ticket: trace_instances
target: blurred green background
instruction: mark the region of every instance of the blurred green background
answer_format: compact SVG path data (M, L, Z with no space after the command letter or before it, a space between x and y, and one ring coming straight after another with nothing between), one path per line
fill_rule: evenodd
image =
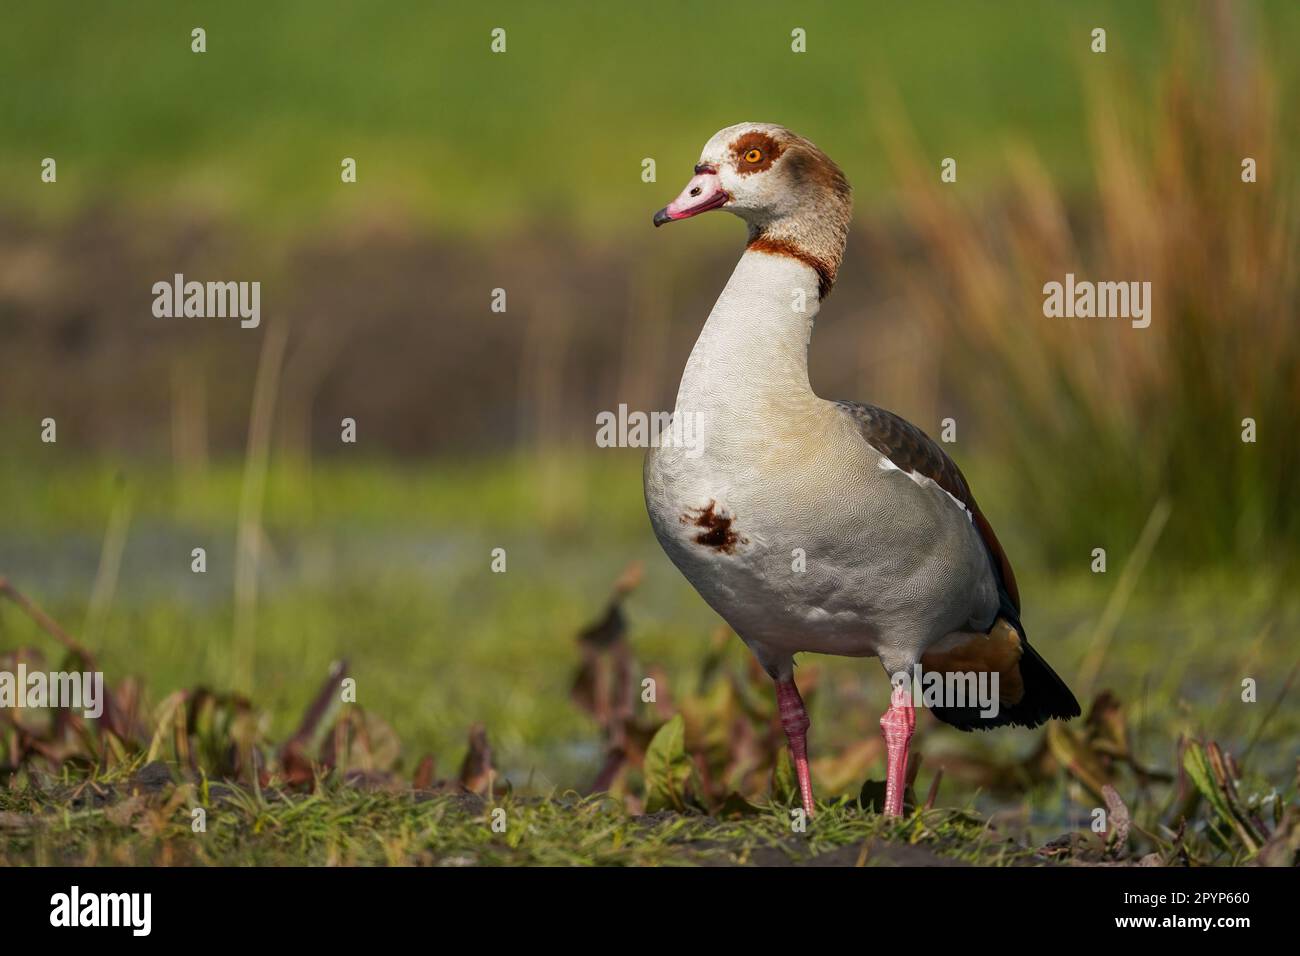
M568 701L576 630L599 611L618 568L639 558L649 574L628 609L637 653L686 682L716 621L656 549L640 502L640 451L594 448L597 411L670 408L681 365L741 246L741 225L722 215L656 234L649 219L683 184L702 144L717 128L744 120L783 122L825 148L853 182L858 213L847 260L812 345L813 380L821 395L875 401L935 432L947 415L959 419L958 460L1016 564L1034 642L1068 679L1088 670L1142 713L1152 760L1164 762L1179 731L1249 739L1260 717L1238 702L1240 678L1257 675L1275 697L1296 657L1296 572L1297 192L1300 7L1293 3L750 3L737 4L152 3L24 5L6 12L0 47L0 323L0 571L97 650L109 675L138 675L152 698L195 683L251 689L278 731L289 729L334 657L351 657L362 697L416 753L455 753L468 722L484 720L509 773L571 786L594 773L593 724ZM1155 323L1143 333L1120 323L1061 326L1041 316L1041 284L1065 275L1156 281ZM192 279L261 280L263 325L153 319L151 284L178 271ZM885 684L874 666L837 660L813 721L827 747L873 732ZM1270 724L1265 762L1286 769L1299 725L1292 705ZM13 608L0 608L0 652L44 640ZM954 748L1024 747L1021 731L993 739L952 737ZM261 465L249 421L266 424L266 498L258 494ZM266 407L253 407L258 361L272 368ZM488 573L492 547L508 548L508 574ZM1257 156L1261 181L1243 186L1238 164ZM959 181L940 188L938 165L956 156ZM339 443L341 417L358 420L358 445ZM206 576L189 571L194 546L209 549ZM58 444L38 440L43 417L58 419ZM1090 29L1107 29L1108 52L1089 53ZM1259 443L1239 441L1244 416L1258 419ZM357 159L359 182L340 183L341 158ZM1108 573L1090 573L1093 547L1108 549ZM58 160L58 184L39 181L45 156ZM492 28L507 29L507 53L489 52ZM241 560L259 586L235 595ZM189 51L193 27L207 29L207 53ZM807 30L807 54L790 52L792 28ZM510 294L505 315L487 308L496 287ZM657 183L641 181L643 158L657 160Z
M10 11L1 45L7 196L31 210L74 212L90 202L129 199L167 215L186 207L211 208L257 230L294 230L355 216L402 215L425 227L484 236L539 221L616 240L647 221L646 206L674 189L713 130L747 119L787 123L820 143L845 169L862 203L889 205L889 167L871 117L871 96L882 84L896 88L928 149L962 158L962 182L973 189L994 186L1004 177L1001 151L1006 138L1029 139L1063 182L1079 186L1089 175L1079 68L1125 71L1145 90L1168 57L1157 4L943 3L692 3L620 4L257 2L96 5L57 2ZM1294 3L1260 4L1255 27L1293 90L1298 67L1286 53L1300 23ZM59 190L44 189L31 171L32 155L63 158ZM362 175L355 189L339 189L338 162L346 154L358 159ZM1107 56L1089 61L1087 31L1100 24L1110 32ZM640 180L640 161L655 156L665 187L651 191ZM197 25L208 30L208 53L191 54L188 34ZM488 35L495 26L507 29L507 54L491 54ZM807 30L808 53L789 52L794 27Z

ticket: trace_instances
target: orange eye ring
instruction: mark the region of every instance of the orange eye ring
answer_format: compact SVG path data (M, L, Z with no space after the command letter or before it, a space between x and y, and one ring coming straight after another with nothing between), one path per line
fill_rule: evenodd
M744 154L745 161L751 164L755 164L761 161L763 154L761 150L757 148L752 148Z

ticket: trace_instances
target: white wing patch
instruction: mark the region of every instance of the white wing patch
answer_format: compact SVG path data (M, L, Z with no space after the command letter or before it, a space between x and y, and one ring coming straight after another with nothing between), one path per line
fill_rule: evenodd
M877 465L881 470L890 471L897 471L904 474L920 487L932 487L941 491L955 504L962 510L970 521L974 524L974 518L972 512L962 501L940 486L932 479L915 471L903 472L901 468L889 458L882 454Z

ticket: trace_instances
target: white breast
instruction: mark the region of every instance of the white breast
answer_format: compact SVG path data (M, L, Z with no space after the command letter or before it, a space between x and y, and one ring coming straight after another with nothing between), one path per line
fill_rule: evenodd
M765 662L802 650L865 657L900 644L921 646L988 612L997 595L985 586L987 558L967 513L933 482L919 484L885 465L840 408L815 396L807 379L807 344L818 305L816 272L796 259L749 251L743 256L692 351L683 376L674 415L695 415L704 422L702 448L654 448L646 460L645 493L652 524L667 554L709 603Z

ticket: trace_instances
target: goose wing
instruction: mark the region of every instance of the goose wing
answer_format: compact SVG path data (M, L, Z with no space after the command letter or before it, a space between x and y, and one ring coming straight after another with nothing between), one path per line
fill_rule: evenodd
M893 412L864 403L839 401L835 403L853 418L864 440L903 471L914 472L931 480L967 508L988 552L999 581L1017 613L1020 609L1020 598L1013 570L1005 552L991 526L979 507L962 472L937 442L919 428Z

